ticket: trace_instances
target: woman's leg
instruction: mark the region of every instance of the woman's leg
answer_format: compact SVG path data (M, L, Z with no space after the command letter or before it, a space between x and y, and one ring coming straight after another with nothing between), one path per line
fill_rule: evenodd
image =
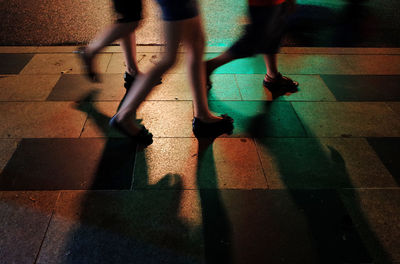
M125 36L127 36L136 29L138 25L138 21L133 22L125 23L115 23L110 26L93 39L86 47L85 50L88 56L94 57L98 53L106 46L111 44L115 41Z
M159 63L151 69L148 73L138 76L126 96L124 101L116 115L116 119L124 129L133 135L137 134L141 128L132 120L132 116L135 115L136 111L139 106L149 93L154 86L158 83L160 78L168 69L172 67L175 62L179 45L183 30L183 21L174 21L172 22L165 22L165 32L167 45L166 49L166 53Z
M222 118L216 116L209 111L207 95L206 82L205 63L203 62L204 46L204 35L200 15L193 18L184 20L184 27L183 40L187 50L188 70L193 97L194 109L194 116L204 122L215 122L221 120Z
M135 30L128 35L122 37L120 43L124 55L126 67L126 72L131 75L133 76L140 73L137 63L136 46L136 37Z

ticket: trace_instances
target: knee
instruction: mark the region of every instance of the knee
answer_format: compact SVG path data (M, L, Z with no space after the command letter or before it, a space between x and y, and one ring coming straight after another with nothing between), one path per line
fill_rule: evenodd
M177 58L176 54L170 54L172 55L167 55L160 61L159 66L165 69L166 70L167 70L172 67L175 64L176 60L176 56Z

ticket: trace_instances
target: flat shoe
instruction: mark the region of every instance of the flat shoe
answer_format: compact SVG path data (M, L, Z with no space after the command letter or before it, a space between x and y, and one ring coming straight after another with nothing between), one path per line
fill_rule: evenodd
M126 136L135 142L142 145L147 146L153 143L153 138L152 140L153 135L143 126L142 125L141 129L137 135L131 135L125 128L120 125L116 119L116 115L115 115L110 119L109 124L109 126L117 130L122 134Z
M195 117L192 124L193 132L196 138L208 137L212 137L215 138L223 134L232 134L233 128L234 128L233 123L233 119L227 115L221 115L222 119L216 122L210 123L206 123Z

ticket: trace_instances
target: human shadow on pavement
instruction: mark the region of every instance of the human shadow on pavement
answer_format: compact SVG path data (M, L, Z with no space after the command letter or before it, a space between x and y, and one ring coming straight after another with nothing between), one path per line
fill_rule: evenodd
M232 229L221 195L218 185L218 180L213 151L213 143L214 139L200 138L198 141L198 152L197 177L197 183L200 199L203 224L203 230L205 257L206 264L227 263L233 263L232 246Z
M89 263L155 263L201 263L199 255L192 252L195 244L188 234L188 227L178 216L182 190L181 175L166 174L160 181L153 185L149 185L147 169L139 175L134 175L134 162L140 162L142 166L147 167L144 155L138 155L143 159L126 161L124 148L128 148L134 155L136 151L142 151L134 144L129 145L125 139L115 139L107 137L103 155L98 166L100 176L108 166L120 169L104 173L110 178L106 179L95 177L91 185L105 187L95 191L71 192L63 192L60 197L58 208L53 218L49 232L50 244L57 245L57 250L44 250L43 263L62 263L66 264ZM92 104L86 101L80 108L90 109L90 116L105 134L108 130L103 125L109 119ZM130 186L119 189L105 186L116 173L124 174L125 179L130 179ZM108 159L102 158L110 155L110 148L113 148L112 155L118 156L112 160L116 164L105 164ZM133 178L143 183L142 189L132 190Z
M255 136L260 151L268 154L275 164L280 182L291 198L294 203L304 214L314 245L317 263L368 263L374 261L378 263L390 263L388 255L370 225L368 219L363 211L356 188L353 184L346 167L346 162L339 150L334 147L335 140L325 140L319 139L314 135L310 135L306 138L283 138L279 139L263 138L256 137L264 134L260 129L272 129L273 123L269 119L271 110L274 106L274 102L265 102L265 112L254 117L249 128L249 134ZM302 122L305 131L312 131L306 128L306 124ZM266 126L259 126L260 122ZM338 144L347 144L343 142Z
M339 141L343 139L319 139L314 134L304 138L276 137L265 137L278 129L273 126L277 121L272 118L270 113L274 112L275 102L265 101L263 111L252 117L246 129L246 133L256 141L257 148L265 170L271 193L277 193L289 199L306 223L306 230L300 230L304 229L300 220L293 219L291 229L297 229L298 234L288 233L285 229L285 225L276 227L281 229L283 244L288 246L284 248L268 248L276 255L287 258L294 248L303 248L304 253L301 257L308 263L368 263L372 262L381 263L391 263L390 259L362 208L360 198L347 170L346 162L338 148L348 143ZM225 111L240 119L247 119L237 110L225 105ZM299 245L289 245L296 235L305 235L304 243ZM310 131L303 122L301 122L305 131ZM311 241L311 245L304 245L307 241ZM268 211L268 205L264 210ZM285 216L274 216L279 218ZM282 208L283 213L286 208Z

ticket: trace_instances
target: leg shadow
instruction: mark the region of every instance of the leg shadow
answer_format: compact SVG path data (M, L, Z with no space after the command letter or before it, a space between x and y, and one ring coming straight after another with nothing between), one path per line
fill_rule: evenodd
M207 139L199 139L198 144L197 184L199 191L201 204L203 224L203 232L205 247L205 257L206 263L232 263L232 228L226 211L224 207L220 191L219 190L213 152L213 140Z

